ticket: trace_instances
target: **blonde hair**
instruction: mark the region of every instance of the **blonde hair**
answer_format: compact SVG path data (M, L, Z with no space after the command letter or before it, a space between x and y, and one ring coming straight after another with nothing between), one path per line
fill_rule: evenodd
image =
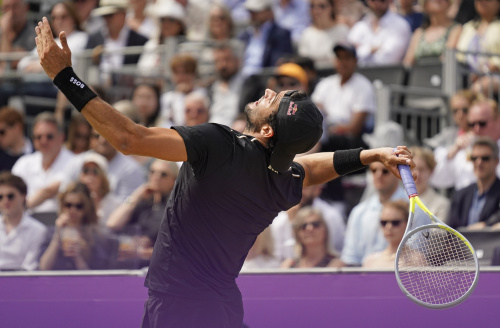
M422 147L418 147L416 146L414 147L410 147L409 149L414 157L420 157L424 160L431 171L432 172L436 166L437 164L433 153L430 149Z

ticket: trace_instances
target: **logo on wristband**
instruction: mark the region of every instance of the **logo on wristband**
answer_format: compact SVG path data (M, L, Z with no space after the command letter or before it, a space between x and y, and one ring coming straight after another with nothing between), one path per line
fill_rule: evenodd
M73 77L71 77L70 82L71 82L82 89L85 88L85 84Z

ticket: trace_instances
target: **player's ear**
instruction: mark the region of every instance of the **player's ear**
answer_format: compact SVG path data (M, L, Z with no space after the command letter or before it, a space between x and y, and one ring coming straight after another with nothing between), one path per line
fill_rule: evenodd
M266 123L264 124L263 124L260 130L260 134L265 137L268 138L270 138L274 136L274 131L272 127L267 123Z

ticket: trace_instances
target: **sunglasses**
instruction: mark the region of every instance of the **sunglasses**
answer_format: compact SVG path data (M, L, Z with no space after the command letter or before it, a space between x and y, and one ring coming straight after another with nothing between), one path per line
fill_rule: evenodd
M492 158L492 156L486 155L484 156L472 156L470 157L471 161L475 162L476 160L481 159L481 161L485 162L489 162Z
M4 195L0 194L0 201L2 201L4 197L10 201L11 201L15 198L15 194L13 193L8 193L10 194L6 194Z
M151 170L148 172L152 175L156 173L159 173L162 178L165 178L169 176L170 175L166 172L162 171Z
M39 141L44 137L49 141L53 140L54 139L54 135L53 134L49 134L43 135L45 134L42 134L38 135L34 135L34 139L38 141Z
M390 173L388 169L384 168L382 169L370 169L370 171L374 174L379 171L382 171L380 172L384 175L386 175Z
M467 114L468 113L468 109L467 107L463 107L461 108L452 108L452 112L454 115L458 113L460 110L463 114Z
M393 227L397 227L401 224L402 220L380 220L380 223L382 227L385 227L389 222Z
M196 108L198 109L192 108L186 108L185 111L185 113L189 115L189 114L194 113L192 114L200 115L208 111L204 108Z
M300 226L300 230L306 230L309 225L310 225L314 228L319 228L322 224L322 222L320 221L315 221L311 222L305 223Z
M95 176L99 175L99 170L97 168L93 168L85 167L82 169L82 173L86 175L90 174Z
M484 128L487 124L489 122L485 121L478 121L474 122L469 122L468 124L469 128L473 128L477 125L479 125L480 128Z
M310 9L318 8L321 9L325 9L327 8L327 4L310 4Z
M82 211L84 206L83 203L76 203L66 202L65 201L64 206L67 209L71 209L69 208L73 207L78 210Z
M80 139L85 140L89 139L89 135L87 134L85 134L75 133L75 139Z

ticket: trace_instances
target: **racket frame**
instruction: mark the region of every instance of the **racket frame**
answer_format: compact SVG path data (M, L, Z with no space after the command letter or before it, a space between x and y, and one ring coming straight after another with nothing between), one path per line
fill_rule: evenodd
M477 285L479 274L479 262L475 251L473 247L470 243L464 236L454 229L450 227L437 218L423 203L418 196L414 180L411 173L410 167L407 165L398 165L405 189L409 197L410 203L409 207L410 211L408 220L403 239L401 241L396 253L395 264L395 273L397 282L400 288L409 299L426 308L437 309L449 308L458 305L470 296ZM475 275L474 280L467 292L459 298L454 301L442 304L433 304L421 301L409 293L402 283L399 271L399 259L406 241L414 234L422 230L430 228L437 228L445 230L461 239L470 250L473 256L475 265ZM410 229L413 223L415 212L415 205L418 205L422 211L426 213L433 223L431 224L421 226L414 229Z

